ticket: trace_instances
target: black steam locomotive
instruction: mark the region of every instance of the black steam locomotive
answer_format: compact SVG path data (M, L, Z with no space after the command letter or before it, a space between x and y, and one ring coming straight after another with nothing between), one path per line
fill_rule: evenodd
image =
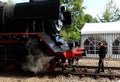
M66 61L66 59L75 58L81 56L83 52L80 52L85 49L79 48L78 48L72 51L70 50L68 45L64 40L59 34L59 32L64 25L68 25L71 24L71 13L66 11L64 6L60 6L60 1L58 0L30 0L29 2L19 3L18 3L11 5L3 3L0 3L0 66L1 68L9 70L14 68L17 66L21 66L23 69L32 71L36 73L37 72L49 72L54 70L54 68L58 66L63 67Z

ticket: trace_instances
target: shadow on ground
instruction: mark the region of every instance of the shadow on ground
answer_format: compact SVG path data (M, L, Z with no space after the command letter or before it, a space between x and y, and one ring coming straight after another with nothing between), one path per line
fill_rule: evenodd
M11 77L20 78L24 78L37 77L42 78L46 76L49 78L55 78L55 77L60 75L63 73L61 71L57 71L50 73L39 73L35 74L35 73L29 71L25 71L19 68L16 68L12 70L6 70L0 69L0 77Z

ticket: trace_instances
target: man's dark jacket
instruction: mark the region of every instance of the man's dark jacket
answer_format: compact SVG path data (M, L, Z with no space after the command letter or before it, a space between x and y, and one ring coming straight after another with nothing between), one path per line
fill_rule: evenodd
M106 50L104 46L100 46L99 52L99 56L102 58L105 58L106 52Z

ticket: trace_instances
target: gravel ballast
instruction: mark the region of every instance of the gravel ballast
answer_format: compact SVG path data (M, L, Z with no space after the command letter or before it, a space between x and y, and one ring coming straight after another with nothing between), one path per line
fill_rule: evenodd
M3 75L0 74L0 82L120 82L120 79L119 78L109 79L111 78L106 78L100 77L102 78L87 77L83 77L71 75L67 76L68 77L61 75L53 76L47 75L41 76L43 75L38 76L40 75L27 77L25 76L26 77L22 76L23 77L19 76L16 76L11 74L5 75L1 74ZM83 65L87 66L85 65L92 66L97 66L98 64L98 59L89 59L91 58L87 59L89 58L85 59L87 58L83 58L79 60L79 65ZM120 60L105 59L104 64L106 66L114 66L119 67L120 65ZM18 72L17 74L19 74Z

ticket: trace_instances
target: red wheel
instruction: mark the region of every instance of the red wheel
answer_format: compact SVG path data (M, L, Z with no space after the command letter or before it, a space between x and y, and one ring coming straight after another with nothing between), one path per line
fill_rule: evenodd
M47 63L45 66L46 72L48 72L49 73L54 71L56 65L55 62L52 61L52 62Z
M15 68L17 66L14 64L6 65L0 64L0 67L3 69L7 70L11 70Z

